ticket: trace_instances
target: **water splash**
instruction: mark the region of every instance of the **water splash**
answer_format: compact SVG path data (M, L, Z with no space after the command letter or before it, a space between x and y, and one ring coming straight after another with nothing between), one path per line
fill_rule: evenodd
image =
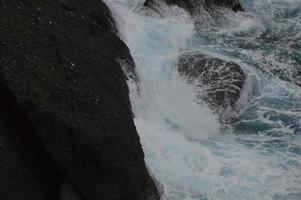
M136 125L146 157L146 163L159 188L162 200L255 200L301 200L301 128L301 91L294 71L299 61L300 45L300 4L298 0L283 1L265 0L242 1L247 13L225 13L223 23L201 25L199 22L194 30L195 21L201 18L192 18L180 8L164 6L159 8L165 12L163 17L149 11L141 11L144 1L118 0L108 1L118 22L122 38L130 48L141 80L138 93L134 84L130 82L131 98ZM200 105L196 103L193 86L186 84L177 73L174 66L179 54L187 50L198 50L203 53L239 63L248 75L250 87L247 87L252 97L246 96L247 104L233 123L233 132L223 132L217 118L205 104Z

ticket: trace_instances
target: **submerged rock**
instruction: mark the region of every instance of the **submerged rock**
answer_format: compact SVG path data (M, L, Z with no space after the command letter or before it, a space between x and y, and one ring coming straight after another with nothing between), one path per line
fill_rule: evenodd
M192 11L193 9L193 1L191 0L146 0L144 4L145 7L151 7L151 8L155 6L157 6L155 5L162 2L165 3L169 5L176 5L180 7L186 9L184 10Z
M102 199L111 200L120 199L139 200L158 199L157 191L145 167L144 157L138 135L133 122L128 94L126 79L121 68L120 60L134 65L129 50L116 34L115 26L109 10L101 0L90 0L84 1L72 0L18 0L13 3L8 0L2 0L0 4L0 67L0 94L5 103L1 103L0 107L2 116L0 123L5 125L4 130L0 132L1 143L0 150L1 165L0 172L1 188L0 186L1 199L27 200L38 199L57 200L63 179L68 180L82 199L89 200L97 200ZM7 187L3 187L6 181L9 181Z
M213 7L218 7L227 8L232 10L236 12L239 11L244 11L244 10L239 1L240 0L146 0L144 6L153 8L154 7L155 7L157 3L163 2L169 5L176 5L188 11L192 14L198 14L198 7L202 7L208 10L215 8Z
M227 8L228 8L236 12L239 11L244 11L244 10L239 1L240 0L205 0L207 4L212 4L212 3L217 6L221 6Z
M236 106L237 102L241 96L245 81L246 77L243 71L240 66L233 62L229 62L216 58L204 55L197 52L189 52L181 55L178 60L178 70L180 74L188 80L188 82L197 84L198 92L198 97L206 101L213 110L218 111L236 110Z

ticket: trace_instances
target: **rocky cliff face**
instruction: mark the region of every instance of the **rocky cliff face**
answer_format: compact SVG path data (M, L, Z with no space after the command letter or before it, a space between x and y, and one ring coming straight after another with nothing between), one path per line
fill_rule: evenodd
M0 164L0 191L1 199L27 200L38 199L56 200L62 198L62 182L73 188L81 199L92 200L104 199L108 200L123 199L135 200L158 199L157 191L145 167L144 156L132 118L126 80L118 59L134 65L128 49L124 43L117 37L114 22L106 5L101 0L18 0L14 1L4 0L0 2L0 107L1 111L0 150L0 159L5 161Z

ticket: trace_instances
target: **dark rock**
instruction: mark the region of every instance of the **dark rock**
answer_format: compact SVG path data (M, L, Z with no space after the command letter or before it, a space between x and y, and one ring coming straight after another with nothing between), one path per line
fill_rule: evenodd
M198 14L199 11L198 8L200 6L204 8L208 11L210 12L210 10L215 8L216 7L228 8L236 12L239 11L244 11L239 1L240 0L146 0L144 6L152 8L156 8L158 2L163 2L169 5L176 5L188 11L192 14Z
M189 11L192 11L193 9L193 1L191 0L146 0L144 4L145 7L153 7L159 2L163 2L169 5L176 5Z
M7 134L1 130L0 135L0 160L1 158L0 170L1 176L0 174L1 188L0 187L1 196L0 194L1 199L5 199L30 200L34 199L45 200L56 199L52 196L58 196L58 190L57 190L60 185L57 186L51 190L47 191L43 191L41 187L38 179L36 179L32 172L21 160L20 156L16 152L15 148L12 142L6 137L2 134ZM52 190L55 193L51 193Z
M244 10L239 1L240 0L206 0L207 4L212 4L212 3L217 6L220 6L231 9L236 12L239 11L244 11Z
M216 111L227 111L230 107L231 111L236 109L236 104L241 95L244 85L246 77L240 66L235 63L231 62L227 62L223 60L204 55L197 52L189 52L181 55L178 61L178 69L179 73L183 76L191 83L197 83L199 89L204 89L204 93L199 93L198 97L207 101L211 108L212 108Z
M16 199L29 200L36 199L47 200L60 199L62 183L72 189L75 190L71 183L64 176L48 154L41 139L30 123L22 108L18 104L10 91L0 86L0 106L1 110L0 119L0 156L1 162L0 167L0 171L1 191L1 199Z
M133 123L125 76L122 70L121 61L128 64L125 70L133 70L134 64L127 47L116 35L115 25L110 12L106 5L100 0L89 0L85 1L73 0L17 0L12 2L8 0L1 0L0 5L0 88L1 99L7 99L6 103L1 103L0 109L5 111L1 120L1 124L8 124L0 136L3 144L0 152L1 162L0 180L1 180L0 194L6 194L5 199L23 200L32 199L48 199L57 200L58 189L62 183L62 178L66 179L84 200L95 200L104 199L108 200L123 199L138 200L158 199L157 191L145 167L143 151L139 142L139 137ZM7 180L11 182L5 186ZM9 168L14 169L9 172Z

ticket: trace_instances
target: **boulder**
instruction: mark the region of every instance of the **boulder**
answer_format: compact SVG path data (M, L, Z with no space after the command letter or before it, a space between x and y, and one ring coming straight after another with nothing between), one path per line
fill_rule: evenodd
M239 11L244 11L244 10L239 1L240 0L205 0L208 5L213 4L217 6L224 7L232 10L236 12Z
M182 8L191 12L193 9L193 0L146 0L144 4L145 7L148 7L153 8L157 4L161 2L166 3L168 5L176 5Z
M208 11L209 11L216 7L225 8L235 11L235 12L240 11L244 11L244 10L239 1L240 0L146 0L144 4L145 7L155 8L158 3L163 2L169 5L176 5L188 11L193 15L198 14L199 10L198 9L200 6L204 8Z
M101 199L112 200L140 200L159 199L155 186L147 171L144 161L144 156L136 129L133 121L125 75L122 70L121 62L129 64L126 70L133 70L134 63L127 47L119 38L109 8L100 0L17 0L12 3L8 0L1 0L0 5L0 89L1 99L7 99L6 103L1 103L0 108L4 115L0 124L9 124L5 129L10 131L1 131L5 146L0 151L1 159L5 160L1 165L0 177L1 183L1 196L5 190L7 195L3 199L25 200L30 199L57 199L58 189L62 183L62 179L66 179L84 200L97 200ZM5 180L9 180L11 184L4 188ZM4 173L10 168L14 169L8 175ZM31 193L28 198L21 195ZM14 112L10 111L19 108Z
M217 111L221 111L236 110L236 104L240 97L245 83L246 77L243 71L239 65L233 62L229 62L216 58L210 56L204 55L198 52L188 52L181 55L178 60L178 70L181 76L185 77L188 82L192 83L196 83L197 87L197 96L202 99L206 101L213 110Z

